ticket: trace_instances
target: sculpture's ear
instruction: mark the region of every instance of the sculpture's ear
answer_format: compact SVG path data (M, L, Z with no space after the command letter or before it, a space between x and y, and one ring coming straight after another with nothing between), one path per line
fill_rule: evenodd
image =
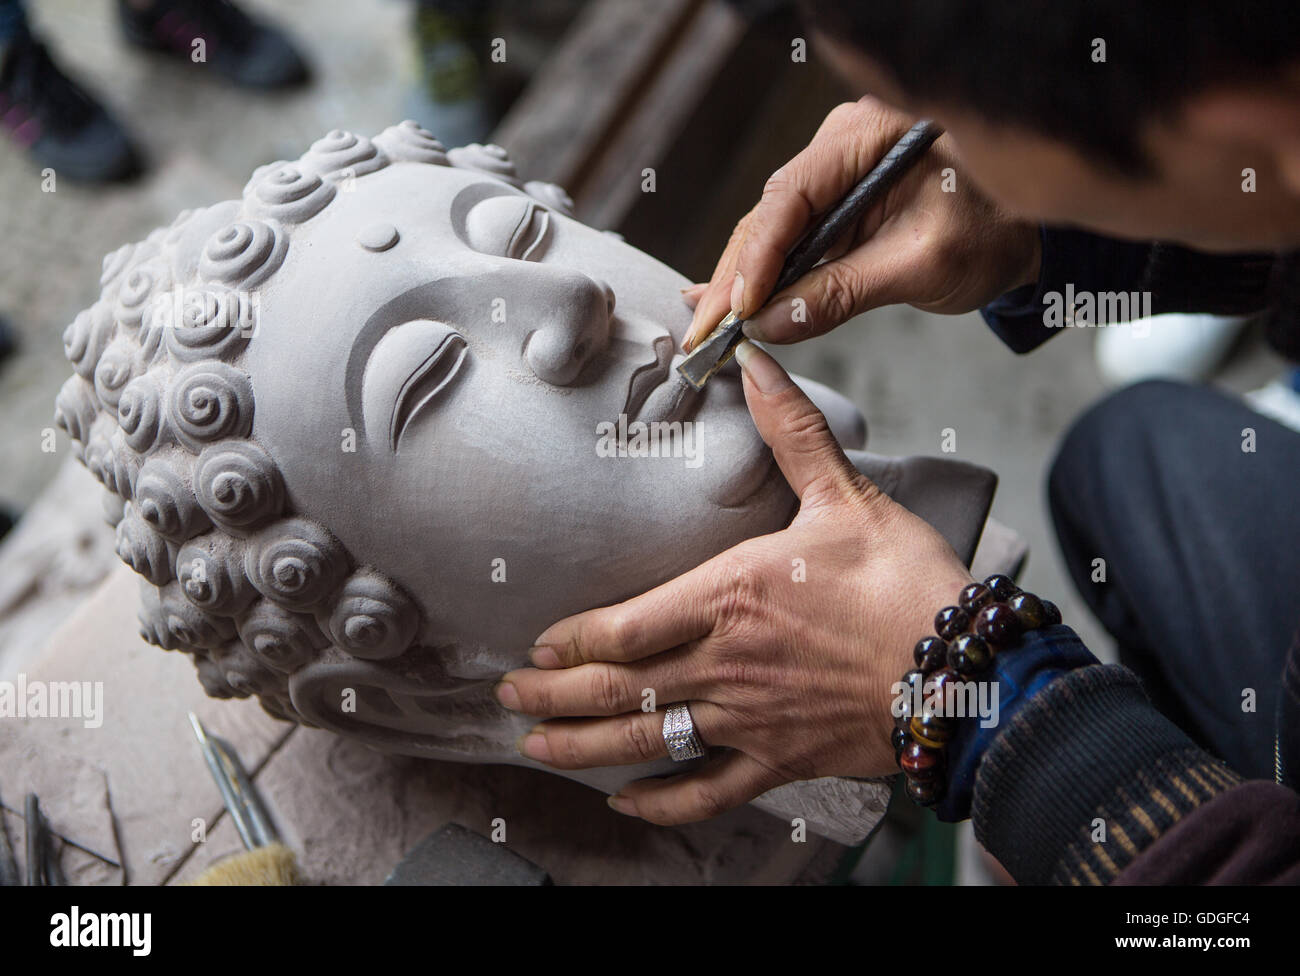
M832 433L844 450L863 450L867 441L867 424L864 416L854 403L838 392L816 381L797 375L791 377L825 417Z

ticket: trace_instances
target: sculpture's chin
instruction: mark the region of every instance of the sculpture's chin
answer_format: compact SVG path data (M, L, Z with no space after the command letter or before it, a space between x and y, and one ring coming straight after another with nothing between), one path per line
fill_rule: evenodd
M757 501L766 493L771 491L775 483L785 483L773 456L766 449L749 455L741 465L709 492L709 500L721 508L744 508Z

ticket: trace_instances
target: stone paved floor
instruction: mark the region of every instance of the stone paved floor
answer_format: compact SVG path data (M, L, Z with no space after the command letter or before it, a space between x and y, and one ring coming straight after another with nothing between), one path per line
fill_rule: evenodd
M333 126L374 132L402 116L402 102L414 68L405 29L410 6L398 0L248 0L291 26L314 62L316 83L301 94L257 99L168 63L123 48L108 0L35 0L35 16L61 59L97 89L138 136L153 162L150 177L133 187L101 191L59 182L56 193L42 193L39 173L7 145L0 145L0 311L10 316L21 335L22 350L0 371L0 503L26 506L52 475L68 442L61 438L55 455L40 452L41 430L49 425L54 395L68 372L59 341L64 325L95 297L101 255L171 220L179 209L231 197L259 163L297 153ZM1012 357L972 316L945 319L897 307L872 313L824 339L782 354L787 363L852 395L868 416L873 450L902 453L937 452L943 427L958 430L958 455L989 465L1003 478L994 514L1026 535L1032 547L1027 585L1058 598L1067 616L1101 649L1098 627L1086 619L1060 569L1045 513L1041 486L1054 444L1072 417L1103 392L1090 355L1091 334L1068 332L1028 358ZM1277 366L1253 349L1238 357L1223 379L1237 390L1259 385Z

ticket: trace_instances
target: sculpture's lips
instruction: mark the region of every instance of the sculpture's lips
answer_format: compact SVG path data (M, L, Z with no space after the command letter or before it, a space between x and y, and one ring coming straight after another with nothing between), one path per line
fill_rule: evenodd
M622 411L629 421L638 420L645 422L668 422L683 420L698 397L698 392L678 378L674 367L685 357L675 355L672 337L666 334L654 340L655 361L638 368L631 377L627 399Z
M665 333L652 340L652 347L655 358L650 362L636 368L630 377L627 397L621 412L630 420L635 418L653 390L661 384L668 374L672 353L672 338Z

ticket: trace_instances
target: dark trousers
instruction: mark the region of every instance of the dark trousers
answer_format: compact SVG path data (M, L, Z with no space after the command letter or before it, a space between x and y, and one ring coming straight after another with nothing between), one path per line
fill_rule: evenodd
M1049 477L1049 502L1069 571L1088 603L1118 644L1122 662L1137 672L1156 706L1202 745L1246 776L1272 778L1276 710L1285 656L1300 626L1300 434L1250 411L1240 401L1209 388L1166 382L1147 382L1120 391L1091 408L1066 435ZM1242 451L1250 430L1254 432L1254 452Z

